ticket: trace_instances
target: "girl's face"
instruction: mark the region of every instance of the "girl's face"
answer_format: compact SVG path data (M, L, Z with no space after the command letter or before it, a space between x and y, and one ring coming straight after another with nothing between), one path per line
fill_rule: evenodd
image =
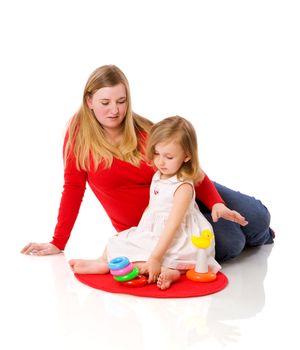
M121 124L125 117L127 109L127 99L125 85L121 84L111 87L105 87L98 90L90 97L87 97L86 101L90 109L93 110L96 118L105 130L109 132L115 129L119 129Z
M154 156L153 161L155 165L161 173L161 178L166 179L175 175L181 167L183 163L189 161L190 157L186 155L180 144L174 141L164 143L159 143L155 145L154 152Z

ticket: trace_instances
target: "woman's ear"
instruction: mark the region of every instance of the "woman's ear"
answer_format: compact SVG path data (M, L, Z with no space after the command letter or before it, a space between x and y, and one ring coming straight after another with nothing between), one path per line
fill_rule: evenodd
M92 97L88 95L86 97L86 102L89 108L92 109L93 109L93 106Z

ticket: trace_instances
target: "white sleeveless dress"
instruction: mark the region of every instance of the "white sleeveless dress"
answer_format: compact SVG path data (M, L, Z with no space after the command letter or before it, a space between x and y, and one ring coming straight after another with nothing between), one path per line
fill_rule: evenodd
M191 181L179 181L176 175L168 179L160 179L160 172L158 171L154 174L150 188L150 198L149 205L143 214L138 226L121 232L117 235L109 239L107 247L107 252L109 260L119 256L127 256L131 262L140 261L147 261L151 253L155 247L164 228L172 207L174 194L178 187L184 183L189 183L193 185ZM185 216L169 248L166 253L162 262L162 266L175 269L186 270L194 267L196 263L197 251L199 249L192 244L191 239L192 235L200 236L201 231L207 229L213 232L212 226L210 224L200 211L195 201L195 192ZM215 254L214 243L214 239L210 248L207 248L208 262L213 271L217 272L221 267L214 258Z

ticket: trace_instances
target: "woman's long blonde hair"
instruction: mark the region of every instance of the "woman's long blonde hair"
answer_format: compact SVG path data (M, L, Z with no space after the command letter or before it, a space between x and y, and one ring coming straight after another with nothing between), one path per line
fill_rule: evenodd
M84 90L82 103L78 111L69 124L67 132L67 141L65 147L64 156L65 164L70 155L74 156L76 160L76 165L78 169L87 170L91 170L91 159L95 170L103 160L106 167L110 167L114 157L138 166L143 157L137 135L138 132L148 132L153 124L150 121L138 115L132 111L130 91L128 80L122 71L117 67L113 65L105 65L96 69L90 76L87 82ZM121 83L125 86L126 93L127 111L124 119L122 123L123 135L121 142L117 147L111 144L106 140L103 129L101 125L96 118L93 112L87 105L87 98L91 96L98 90L104 87L112 87Z
M195 183L202 181L204 177L204 173L200 166L198 156L198 149L196 132L192 124L187 120L179 116L173 116L164 119L152 126L148 139L146 154L148 159L153 163L155 152L155 146L159 143L168 143L173 141L178 143L182 148L185 153L191 159L182 165L177 174L178 178L183 180L187 179L191 180Z

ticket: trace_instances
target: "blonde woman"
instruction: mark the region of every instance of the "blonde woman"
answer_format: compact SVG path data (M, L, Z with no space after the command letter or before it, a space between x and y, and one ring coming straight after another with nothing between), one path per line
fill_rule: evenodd
M64 250L77 217L87 182L108 214L115 229L120 232L138 224L149 200L149 189L154 170L145 160L145 143L152 123L132 112L130 91L127 79L123 72L117 67L113 65L106 65L98 68L91 74L84 89L82 103L80 108L71 121L66 134L64 148L65 167L64 172L65 182L59 209L58 219L51 242L47 243L29 243L22 249L21 253L41 255L56 254ZM197 200L205 207L206 211L205 215L212 224L214 228L216 240L216 256L219 260L231 258L239 255L246 245L258 245L272 242L271 232L269 228L270 216L268 211L260 202L253 198L211 182L205 173L203 178L195 188ZM246 227L245 216L250 223ZM217 192L221 189L221 195ZM218 220L222 218L227 220Z

